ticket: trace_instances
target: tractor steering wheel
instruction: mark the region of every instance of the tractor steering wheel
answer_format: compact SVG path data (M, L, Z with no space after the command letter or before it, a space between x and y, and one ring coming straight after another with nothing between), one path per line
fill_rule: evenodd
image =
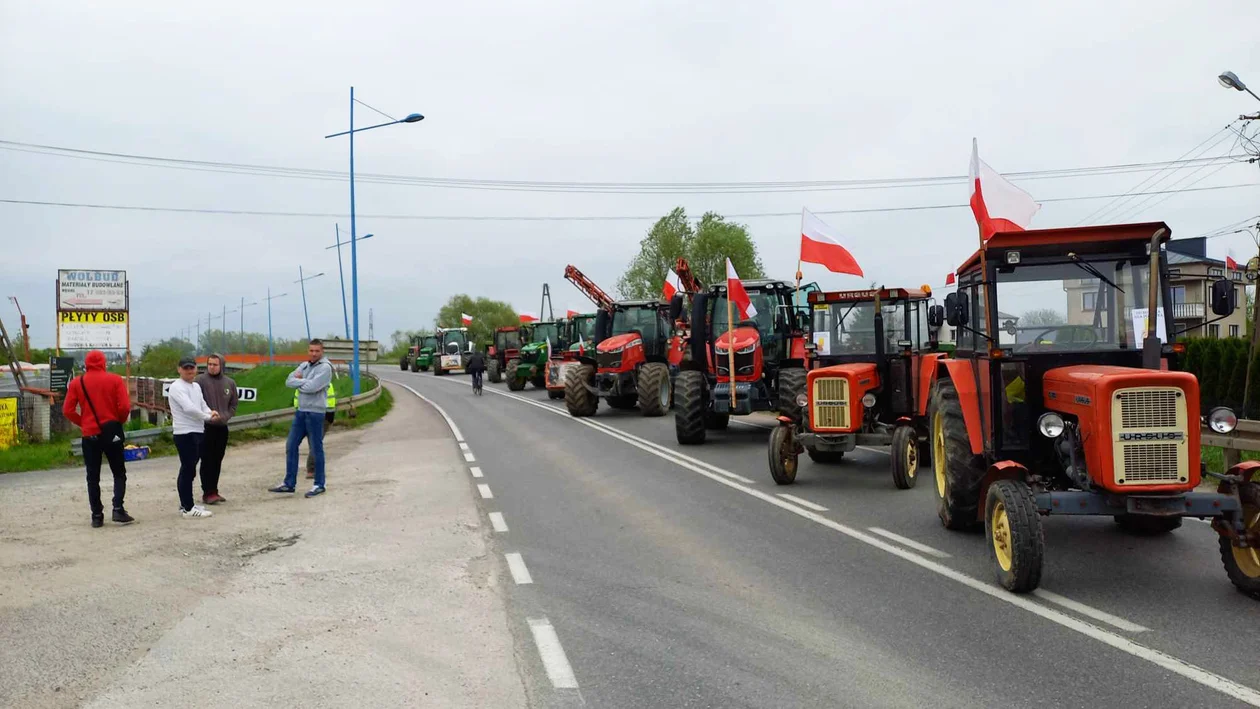
M1083 328L1079 326L1066 325L1049 327L1037 334L1032 341L1020 347L1017 351L1033 351L1053 349L1058 343L1053 342L1043 345L1041 341L1042 337L1051 333L1065 331L1071 333L1088 332L1093 340L1086 343L1077 343L1073 337L1072 345L1079 345L1083 349L1091 349L1098 345L1100 341L1097 331L1092 328Z

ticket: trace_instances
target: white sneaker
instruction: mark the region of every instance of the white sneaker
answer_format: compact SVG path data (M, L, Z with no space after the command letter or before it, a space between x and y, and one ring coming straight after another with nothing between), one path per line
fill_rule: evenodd
M203 517L209 517L213 516L213 513L201 506L195 506L190 509L182 511L182 516L186 518Z

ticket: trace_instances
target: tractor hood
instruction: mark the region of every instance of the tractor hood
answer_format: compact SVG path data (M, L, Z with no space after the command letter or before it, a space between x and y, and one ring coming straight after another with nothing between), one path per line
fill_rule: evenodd
M732 333L723 333L716 338L715 343L715 349L721 353L727 353L733 333L736 353L755 345L759 342L760 338L759 332L756 328L748 327L736 327Z
M642 340L641 335L635 332L632 332L610 337L600 342L595 350L599 353L610 354L624 350L625 348L634 344L641 344Z
M1165 388L1179 390L1189 405L1187 410L1195 413L1197 418L1199 391L1197 379L1189 373L1103 365L1075 365L1051 369L1043 377L1043 403L1048 409L1076 414L1080 410L1090 409L1096 405L1109 407L1112 396L1117 390L1137 388ZM1011 400L1022 399L1024 395L1022 380L1016 379L1007 385L1007 395Z

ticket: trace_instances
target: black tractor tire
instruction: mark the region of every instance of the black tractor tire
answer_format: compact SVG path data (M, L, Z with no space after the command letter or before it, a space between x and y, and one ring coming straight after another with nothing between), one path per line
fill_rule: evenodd
M1228 538L1222 536L1219 541L1222 560L1231 583L1242 593L1260 601L1260 547L1239 548L1234 546ZM1260 481L1242 483L1240 487L1240 495L1243 504L1242 517L1248 531L1253 533L1260 530Z
M608 402L611 408L621 410L630 410L636 408L638 399L636 394L628 394L630 395L614 396L608 397Z
M711 430L725 430L729 427L730 417L730 413L719 413L707 412L705 419L705 428Z
M798 467L799 455L793 440L790 436L790 429L786 426L780 425L772 429L768 445L768 462L772 478L777 485L789 485L794 483Z
M409 368L412 373L417 372L419 369L418 360L414 359L409 362Z
M487 364L487 371L486 375L488 380L492 383L502 383L502 371L500 367L500 364L497 358L491 358Z
M400 367L401 371L407 371L408 369L408 363L406 359L405 358L400 361Z
M933 448L932 457L938 515L946 528L953 530L978 530L981 525L978 514L980 499L980 487L985 474L984 457L972 453L961 404L953 383L946 378L937 382L932 399L931 437Z
M698 445L705 443L707 423L710 416L706 392L706 379L704 373L696 370L685 370L680 372L675 381L675 424L677 442L684 445Z
M810 459L815 463L828 464L840 463L844 459L845 451L824 451L811 448L807 448L807 453Z
M1115 522L1126 532L1139 536L1156 536L1169 533L1181 527L1183 517L1166 517L1128 513L1114 516Z
M445 376L449 373L442 367L440 360L439 359L433 366L433 372L435 376Z
M595 368L592 364L582 364L577 366L570 367L566 375L564 397L567 409L571 416L580 417L596 415L599 399L593 391Z
M517 370L520 365L519 359L513 359L508 361L504 373L507 381L508 389L512 391L520 391L524 389L526 383L524 379L517 376Z
M796 402L797 395L806 391L807 374L805 369L798 367L787 367L779 370L778 381L778 409L781 415L790 416L794 422L800 422L803 410Z
M638 370L637 385L638 403L642 415L651 417L662 416L669 410L672 397L672 392L668 365L660 362L649 362L642 365Z
M919 445L916 432L912 426L906 425L900 425L894 430L890 446L892 478L896 488L904 490L914 488L917 482L917 475L919 464Z
M1031 592L1038 587L1041 578L1044 559L1044 539L1041 521L1029 486L1021 480L999 480L989 487L986 501L985 530L998 582L1007 590L1017 593Z

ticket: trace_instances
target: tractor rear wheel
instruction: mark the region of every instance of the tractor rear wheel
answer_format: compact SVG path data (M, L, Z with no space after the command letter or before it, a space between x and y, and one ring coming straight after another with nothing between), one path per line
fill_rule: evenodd
M487 364L487 378L492 383L500 383L502 380L502 371L499 362L497 358L492 358Z
M825 451L812 448L807 448L808 455L813 462L825 464L838 463L842 462L845 452L843 451Z
M401 371L407 371L408 369L408 363L406 359L405 358L400 361L400 367Z
M985 472L983 457L972 453L961 404L953 383L946 378L937 382L932 399L932 458L938 507L938 515L946 528L953 530L972 530L979 527L980 488Z
M409 366L411 372L417 372L419 368L418 361L417 359L412 359Z
M724 413L721 414L709 412L705 418L705 428L712 430L725 430L729 427L730 413Z
M637 380L637 388L639 408L644 416L662 416L669 410L672 396L668 365L660 362L648 362L640 367Z
M1181 527L1182 523L1182 517L1166 517L1137 514L1114 515L1114 521L1125 531L1140 536L1154 536L1169 533Z
M620 410L628 410L636 408L638 400L636 394L628 394L630 395L612 396L608 397L609 407Z
M796 401L797 396L805 392L807 380L806 370L799 367L788 367L780 370L778 377L778 399L777 406L780 413L790 417L796 422L800 422L802 408Z
M1037 588L1041 578L1044 554L1044 540L1040 518L1028 484L1018 480L999 480L989 487L986 503L985 528L998 581L1007 590L1018 593L1027 593Z
M772 429L768 446L769 467L774 482L779 485L789 485L794 482L798 467L798 454L795 443L788 426L780 425Z
M896 487L903 490L913 488L917 481L917 472L919 464L919 447L916 433L913 427L908 425L900 425L893 432L890 449L892 478Z
M512 359L507 362L505 372L505 376L507 380L508 389L512 391L520 391L524 389L525 385L525 380L517 376L517 370L520 365L519 359Z
M1235 547L1227 537L1222 536L1219 540L1221 555L1228 577L1239 591L1256 599L1260 599L1260 547L1253 545L1247 548ZM1240 496L1242 500L1242 517L1247 531L1253 538L1260 533L1260 481L1243 483L1240 487Z
M708 411L705 374L696 370L684 370L678 374L675 384L675 425L677 442L686 445L696 445L705 443L707 418L712 415Z
M578 417L595 415L598 407L598 398L593 391L595 374L595 366L588 364L580 364L569 369L566 375L564 397L567 409L571 416Z

